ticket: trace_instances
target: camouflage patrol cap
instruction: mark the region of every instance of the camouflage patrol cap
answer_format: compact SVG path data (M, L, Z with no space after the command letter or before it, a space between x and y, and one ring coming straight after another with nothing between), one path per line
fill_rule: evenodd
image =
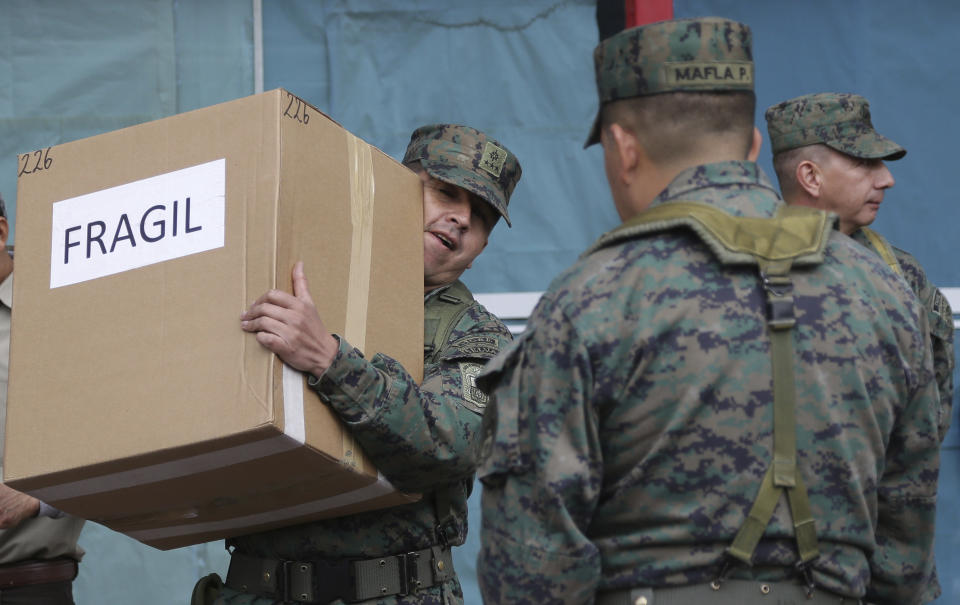
M516 156L500 143L474 128L451 124L435 124L420 127L413 132L403 160L404 165L418 160L429 175L440 180L460 187L478 196L493 206L510 226L507 208L510 196L521 177L522 170Z
M621 99L680 91L752 91L754 82L751 31L747 25L718 17L705 17L664 21L625 30L601 42L594 51L595 72L600 106ZM599 110L584 147L600 142L600 114Z
M905 149L877 132L872 125L868 101L861 96L847 93L819 93L801 96L769 107L765 113L773 154L804 146L821 143L843 153L857 158L895 160L902 158L906 153Z

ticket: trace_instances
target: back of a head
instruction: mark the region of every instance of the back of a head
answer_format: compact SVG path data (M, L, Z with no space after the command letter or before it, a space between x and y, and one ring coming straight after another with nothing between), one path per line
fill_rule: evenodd
M593 53L600 107L586 146L599 142L601 129L615 122L637 135L648 151L657 154L665 161L702 149L705 138L724 147L740 149L744 158L752 140L755 103L751 35L748 25L720 18L707 17L659 22L626 30L600 43Z
M680 161L688 157L712 154L725 159L745 159L751 146L754 126L755 96L752 91L690 92L681 91L634 98L611 102L601 110L601 128L608 128L610 124L616 123L636 135L653 161L664 164Z

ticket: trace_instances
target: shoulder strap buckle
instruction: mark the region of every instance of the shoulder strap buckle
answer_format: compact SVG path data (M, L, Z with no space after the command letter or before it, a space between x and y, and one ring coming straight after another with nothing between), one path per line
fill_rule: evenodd
M780 330L791 329L795 324L793 285L792 281L787 273L779 274L770 274L767 269L761 266L760 275L763 287L767 297L768 324L772 330Z
M812 562L820 556L818 555L808 560L799 559L796 564L796 568L804 583L805 590L807 599L811 599L816 586L812 574Z

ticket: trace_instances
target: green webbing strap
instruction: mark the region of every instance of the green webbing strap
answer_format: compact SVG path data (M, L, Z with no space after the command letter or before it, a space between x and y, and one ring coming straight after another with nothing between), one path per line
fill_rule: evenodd
M466 311L474 302L473 295L465 285L458 280L445 290L429 298L425 303L424 340L424 364L437 363L444 348L455 326ZM445 546L453 543L457 536L456 520L452 507L453 489L461 489L459 484L447 487L441 487L434 492L434 503L437 522L435 526L436 538Z
M886 264L892 268L897 275L902 275L902 271L900 265L893 252L886 240L874 231L866 227L860 228L873 247L879 254Z
M443 348L446 344L454 327L461 317L474 302L474 298L467 287L461 281L456 281L451 286L427 299L424 310L424 364L436 363Z
M756 547L762 537L779 500L781 491L786 491L794 524L795 534L801 563L806 564L819 554L814 522L805 485L797 468L796 458L795 381L793 365L792 328L794 323L792 283L789 277L790 261L773 263L760 262L760 272L768 302L768 324L771 330L771 347L774 399L774 459L763 479L752 508L728 551L730 555L749 565Z
M762 537L779 501L781 492L786 492L794 527L800 561L798 567L803 572L809 592L814 588L807 563L818 556L817 538L807 491L797 467L796 403L792 332L795 322L793 288L789 270L796 265L820 264L835 218L828 213L798 206L781 206L773 218L737 217L701 202L671 201L654 206L601 237L587 254L621 240L678 227L686 227L695 231L723 264L750 264L758 266L767 299L771 346L773 382L774 447L773 460L764 477L748 516L727 552L731 557L750 565L756 547ZM714 584L717 589L727 570L726 564Z

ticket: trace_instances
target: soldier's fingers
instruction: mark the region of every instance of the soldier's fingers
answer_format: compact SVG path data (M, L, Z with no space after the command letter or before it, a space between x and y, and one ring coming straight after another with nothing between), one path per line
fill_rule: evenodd
M263 294L251 304L243 315L247 315L252 313L256 313L270 305L281 308L289 308L299 303L298 299L290 294L279 290L273 289Z
M278 292L276 295L266 294L252 304L245 312L241 314L241 319L249 320L261 316L266 316L275 318L283 321L292 312L296 312L303 304L301 301L286 293Z
M249 332L266 333L273 334L286 340L289 328L287 323L279 319L266 315L260 315L250 319L241 320L241 328L245 331Z
M263 347L276 354L282 358L290 353L291 349L289 342L279 335L275 333L264 331L260 331L256 333L256 339Z
M302 261L299 261L294 265L292 275L294 296L303 302L313 306L312 298L309 292L309 285L304 270L304 265Z

